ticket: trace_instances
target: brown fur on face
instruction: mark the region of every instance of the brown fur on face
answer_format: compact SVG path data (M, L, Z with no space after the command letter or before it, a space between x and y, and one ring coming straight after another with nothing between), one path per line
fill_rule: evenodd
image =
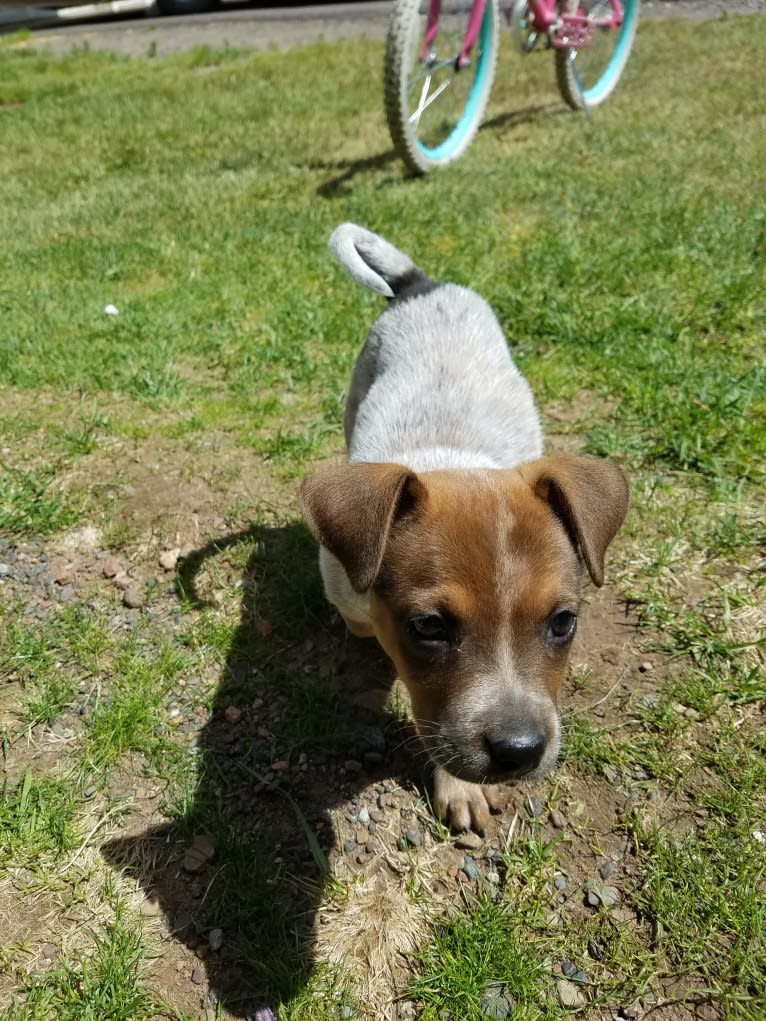
M603 582L603 557L627 510L627 487L621 472L611 463L588 458L543 458L513 470L449 470L414 474L401 466L357 464L338 468L305 484L302 494L307 523L321 543L339 560L356 590L370 586L370 628L393 661L410 694L417 725L430 759L456 776L476 783L519 774L542 775L557 758L560 728L555 700L565 673L571 634L563 639L550 633L556 613L576 614L582 559L596 584ZM541 755L533 770L509 768L491 749L530 732L540 737ZM445 627L438 641L425 640L414 627L437 617Z

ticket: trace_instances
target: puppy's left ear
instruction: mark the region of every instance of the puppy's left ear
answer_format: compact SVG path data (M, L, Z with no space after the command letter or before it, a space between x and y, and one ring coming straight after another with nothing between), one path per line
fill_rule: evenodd
M520 471L538 497L547 502L564 526L571 540L580 554L595 585L602 586L604 577L604 557L607 548L622 524L627 513L629 498L628 484L622 470L612 461L590 457L553 456L541 458L522 467Z

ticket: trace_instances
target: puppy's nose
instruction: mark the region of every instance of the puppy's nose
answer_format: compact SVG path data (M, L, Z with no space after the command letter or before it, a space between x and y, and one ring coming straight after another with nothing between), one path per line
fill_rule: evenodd
M496 740L488 739L488 745L493 764L495 768L512 776L519 777L534 770L540 764L546 745L546 735L535 728L520 728L505 732L502 737Z

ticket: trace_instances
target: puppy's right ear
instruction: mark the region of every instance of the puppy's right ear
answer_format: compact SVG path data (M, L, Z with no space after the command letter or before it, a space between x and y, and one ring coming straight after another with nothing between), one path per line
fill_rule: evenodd
M300 497L304 520L317 541L340 561L354 589L361 593L370 589L379 572L391 525L405 502L409 504L421 484L413 473L400 464L357 463L329 468L317 475L305 478L301 483Z

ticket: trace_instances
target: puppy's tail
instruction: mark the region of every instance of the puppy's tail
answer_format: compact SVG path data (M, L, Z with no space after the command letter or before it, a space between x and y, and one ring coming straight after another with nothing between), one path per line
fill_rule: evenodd
M352 223L344 223L335 229L329 239L329 246L332 253L340 264L353 278L366 287L391 299L401 294L404 290L411 291L414 287L420 289L428 286L430 282L409 257L378 235Z

